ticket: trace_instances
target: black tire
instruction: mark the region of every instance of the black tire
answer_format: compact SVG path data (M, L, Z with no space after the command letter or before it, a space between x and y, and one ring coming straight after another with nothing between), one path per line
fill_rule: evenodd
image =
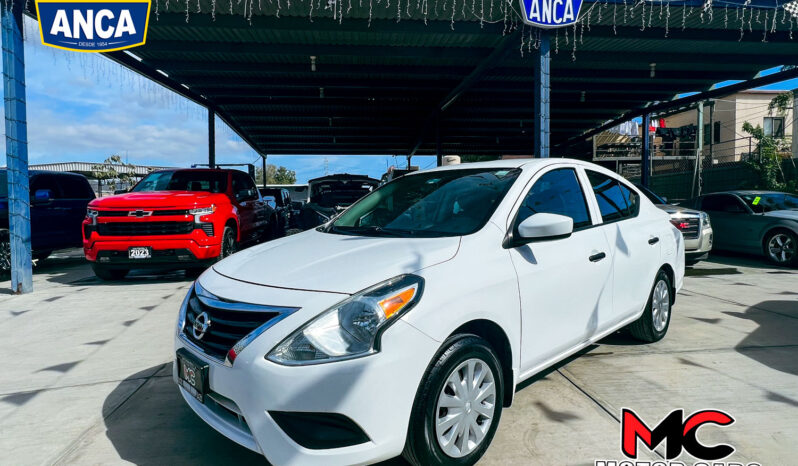
M10 274L11 268L11 263L10 238L9 231L5 229L0 230L0 275L4 276Z
M791 231L786 229L775 229L767 234L763 242L763 248L766 258L773 264L786 267L798 265L798 235Z
M105 281L121 280L129 273L128 269L109 268L104 266L93 263L92 268L96 276L101 279Z
M218 257L219 261L233 254L237 251L238 245L236 241L235 231L229 225L224 228L220 253Z
M500 420L503 404L503 383L501 365L494 351L485 340L474 335L457 335L444 342L441 349L436 355L427 370L417 392L410 419L407 437L403 455L408 462L415 465L473 465L482 457L493 439ZM473 450L461 457L454 457L444 452L438 441L435 422L439 414L448 414L448 408L438 408L438 400L446 386L447 379L454 374L459 365L471 359L477 359L490 368L494 382L493 411L491 422L480 443ZM454 432L452 442L457 443L458 434ZM472 409L469 403L466 413L467 416L471 414ZM479 421L480 415L476 414L475 418Z
M661 340L667 332L672 314L673 292L671 281L668 275L664 270L660 270L657 275L653 284L645 310L639 319L628 326L628 328L633 337L642 341L652 343ZM656 319L654 318L662 315L657 313L654 307L655 294L662 290L660 283L664 283L664 287L667 299L667 314L664 318L664 326L658 327L655 321L662 323L662 319ZM660 298L656 300L664 303L664 299ZM662 308L660 308L660 313L662 312Z

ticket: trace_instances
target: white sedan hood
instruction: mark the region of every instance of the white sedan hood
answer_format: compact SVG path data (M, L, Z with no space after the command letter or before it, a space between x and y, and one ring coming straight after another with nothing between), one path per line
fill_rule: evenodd
M432 265L450 260L456 255L460 242L460 237L428 238L394 238L355 236L325 233L310 230L303 233L275 240L240 252L214 265L214 271L230 278L255 284L292 289L352 294L377 283L404 273L411 273Z
M764 213L763 215L773 217L788 219L794 220L798 221L798 210L775 210L777 211L772 211Z

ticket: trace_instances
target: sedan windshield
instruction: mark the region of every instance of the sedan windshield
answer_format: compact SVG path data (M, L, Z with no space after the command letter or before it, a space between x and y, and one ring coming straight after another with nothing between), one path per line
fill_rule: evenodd
M798 196L784 193L760 193L758 194L744 194L740 196L755 213L761 213L779 210L798 210Z
M163 171L151 173L141 180L131 191L135 192L164 191L194 191L218 193L225 193L227 186L227 172L194 170L178 170L176 171Z
M444 171L434 171L404 176L377 189L347 210L327 228L327 232L352 235L409 237L413 236L432 237L467 235L478 231L488 220L521 171L520 169L492 169L463 169Z

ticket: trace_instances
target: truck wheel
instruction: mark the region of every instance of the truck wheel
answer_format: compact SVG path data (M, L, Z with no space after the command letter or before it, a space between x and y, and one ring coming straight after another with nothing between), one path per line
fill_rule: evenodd
M223 234L220 254L218 259L221 260L235 253L237 248L234 230L229 226L225 226Z
M129 273L129 269L111 269L104 266L93 263L92 268L96 276L104 281L121 280Z

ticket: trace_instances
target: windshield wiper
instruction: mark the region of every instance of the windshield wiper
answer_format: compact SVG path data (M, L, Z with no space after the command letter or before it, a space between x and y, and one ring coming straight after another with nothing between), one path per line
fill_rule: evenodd
M360 234L370 236L382 236L403 237L409 234L412 236L413 232L408 230L398 230L376 226L359 227L345 226L347 227L331 225L326 232L346 234Z

